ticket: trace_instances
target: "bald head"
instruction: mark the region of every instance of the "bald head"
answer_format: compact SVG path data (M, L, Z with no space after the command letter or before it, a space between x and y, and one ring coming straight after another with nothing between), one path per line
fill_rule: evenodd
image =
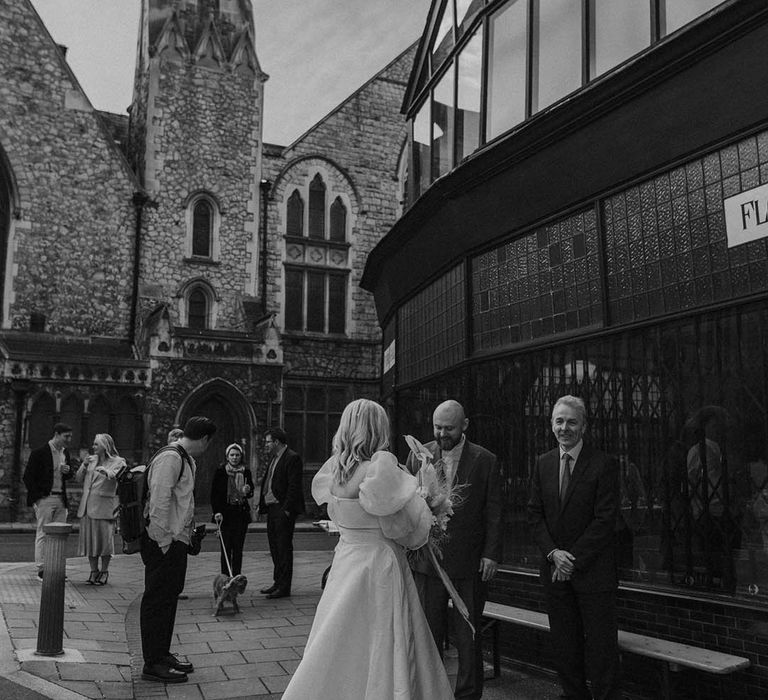
M461 404L454 400L447 400L439 405L435 410L433 416L433 428L435 438L442 450L447 451L453 449L460 441L469 423Z

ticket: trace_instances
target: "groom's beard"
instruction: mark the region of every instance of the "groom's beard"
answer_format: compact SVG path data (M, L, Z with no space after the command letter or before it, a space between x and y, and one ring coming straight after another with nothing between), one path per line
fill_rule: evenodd
M456 439L451 437L447 437L437 438L437 442L442 451L449 451L453 449L457 445L458 445L461 439L461 435Z

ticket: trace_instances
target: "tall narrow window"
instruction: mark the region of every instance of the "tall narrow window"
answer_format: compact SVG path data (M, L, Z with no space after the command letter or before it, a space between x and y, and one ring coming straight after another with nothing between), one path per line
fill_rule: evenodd
M346 275L329 275L328 280L328 295L329 299L328 308L328 333L344 333L346 325Z
M454 105L454 67L452 64L436 86L433 93L432 108L432 170L433 180L450 171L453 165Z
M330 208L330 240L342 242L346 240L346 209L340 197L336 197Z
M480 135L481 87L482 73L482 26L464 47L458 58L457 69L457 104L456 119L457 145L456 162L458 162L478 148Z
M522 0L514 0L492 16L489 25L489 43L486 121L486 140L491 140L524 120L526 116L526 105L527 3Z
M430 160L430 141L431 137L430 120L430 102L426 101L418 111L413 121L412 144L414 200L429 187L431 181Z
M324 272L309 271L307 274L308 285L307 296L307 330L314 332L325 332L325 311L326 307L325 286L325 280L326 276Z
M303 325L303 308L304 286L303 282L304 278L303 272L299 270L287 269L286 273L285 296L285 326L287 330L304 330Z
M82 400L74 394L70 394L62 401L61 406L60 421L70 426L73 433L71 443L71 447L76 450L84 445L81 441L83 436L81 431L82 423Z
M286 235L302 237L304 232L303 226L304 220L304 202L298 190L296 188L288 199L287 206L287 214Z
M535 0L533 30L534 41L533 52L534 67L532 71L533 84L532 89L532 108L535 112L543 109L580 87L582 83L582 4L571 0Z
M210 203L205 199L200 199L194 204L193 219L192 250L192 256L211 257L212 251L213 209Z
M88 423L88 435L93 436L99 433L112 433L110 422L111 409L109 404L103 395L99 395L89 401L88 410L89 410Z
M188 327L192 329L197 329L199 330L207 328L208 310L208 300L204 291L199 288L195 288L190 293L188 299Z
M320 175L318 173L310 183L309 190L309 228L308 232L309 238L320 239L325 239L325 205L326 187Z

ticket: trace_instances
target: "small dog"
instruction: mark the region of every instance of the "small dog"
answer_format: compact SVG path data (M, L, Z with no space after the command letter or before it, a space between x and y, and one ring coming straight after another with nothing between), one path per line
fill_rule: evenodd
M239 574L231 578L224 574L220 574L215 577L213 584L213 592L216 608L214 616L218 616L222 611L225 602L231 602L233 609L233 613L239 613L240 611L236 596L243 593L247 585L247 579L245 575Z

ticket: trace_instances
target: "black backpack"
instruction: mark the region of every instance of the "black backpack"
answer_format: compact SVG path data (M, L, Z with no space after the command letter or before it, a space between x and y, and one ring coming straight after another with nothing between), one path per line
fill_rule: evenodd
M179 444L172 444L161 448L156 452L146 466L140 465L131 469L126 469L117 477L118 515L119 530L123 541L122 550L124 554L132 554L140 551L140 539L147 526L147 522L144 513L148 493L147 484L148 474L154 460L163 452L174 451L181 457L182 467L179 472L178 481L184 472L184 466L190 459L186 451Z

